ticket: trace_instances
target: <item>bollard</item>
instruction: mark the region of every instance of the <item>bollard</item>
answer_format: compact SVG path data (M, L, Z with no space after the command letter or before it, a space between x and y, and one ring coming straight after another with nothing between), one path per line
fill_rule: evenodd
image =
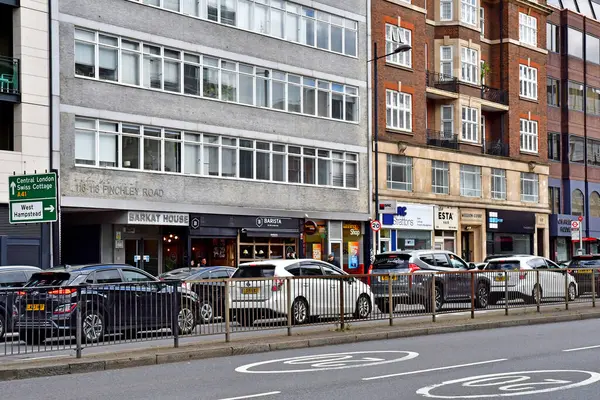
M179 283L175 282L173 285L172 295L171 318L171 322L174 344L174 348L179 348L179 324L178 316L180 308L182 308L183 304L183 292L180 299L178 295L179 293Z
M565 309L568 310L569 308L568 302L569 304L568 285L569 285L568 278L569 275L567 270L565 268L564 272L565 280L564 279L565 297Z
M539 293L539 277L540 271L536 269L536 281L537 293L535 290L534 293L536 293L536 309L538 313L540 313L540 309L541 297L538 293Z
M471 271L471 319L474 319L475 317L475 298L474 273L475 272Z
M595 302L596 294L596 290L595 285L596 287L595 274L595 269L592 269L592 306L595 307L596 307L596 300Z
M342 276L342 279L340 279L340 306L339 310L340 314L340 330L343 331L345 330L345 326L344 317L345 317L344 312L344 292L345 280Z
M292 336L292 305L291 306L292 300L292 279L288 277L286 280L287 285L286 292L286 297L287 311L288 309L287 316L287 334L288 336Z
M394 311L392 294L392 277L391 273L388 273L388 300L389 320L389 325L392 326L393 324L393 311Z
M230 342L230 327L231 323L230 300L230 279L226 279L228 280L225 280L225 312L224 310L225 316L225 339L227 343Z
M436 311L435 292L435 275L433 272L431 275L431 294L432 308L432 322L436 322Z
M505 316L508 316L508 275L507 271L504 271L504 278L505 296Z
M81 285L77 289L77 296L76 319L76 358L82 358L82 314L81 309L82 305L81 296Z

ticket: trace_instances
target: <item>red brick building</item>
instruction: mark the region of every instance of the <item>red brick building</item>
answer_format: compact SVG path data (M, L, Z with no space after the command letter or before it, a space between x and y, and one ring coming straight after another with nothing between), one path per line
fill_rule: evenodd
M406 204L420 212L421 224L407 222L409 215L380 215L384 226L379 242L380 250L442 248L454 251L469 261L481 261L489 253L523 253L548 255L548 168L546 130L546 92L543 86L546 79L546 20L551 11L544 1L510 0L498 1L476 0L372 0L372 45L377 46L379 55L390 53L402 42L412 45L411 51L392 55L378 61L378 122L379 149L378 162L379 199L396 201L398 206ZM440 219L440 211L453 217L453 224L445 224ZM426 220L431 209L431 221Z

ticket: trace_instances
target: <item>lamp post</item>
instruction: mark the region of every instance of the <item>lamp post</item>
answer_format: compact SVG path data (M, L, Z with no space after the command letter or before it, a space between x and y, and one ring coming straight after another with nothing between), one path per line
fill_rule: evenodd
M374 121L373 126L374 132L373 136L374 146L374 150L375 184L375 194L376 216L378 215L379 199L379 179L378 164L379 166L378 158L379 154L378 145L378 117L379 113L378 102L378 65L377 61L382 58L395 54L406 52L411 50L411 46L400 42L399 46L392 52L378 57L377 48L377 43L373 42L373 58L366 63L373 62L374 68L373 76L374 94ZM379 253L380 249L379 232L375 233L376 253Z

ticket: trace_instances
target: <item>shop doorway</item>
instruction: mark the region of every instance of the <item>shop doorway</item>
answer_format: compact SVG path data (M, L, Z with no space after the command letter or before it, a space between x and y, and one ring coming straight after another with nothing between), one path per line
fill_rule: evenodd
M473 249L474 235L473 231L462 231L461 236L461 244L462 252L461 256L465 261L469 262L473 262Z
M193 266L201 266L202 259L206 259L206 266L225 266L236 267L236 251L237 243L236 239L228 238L191 238L191 249L190 266L193 260Z
M537 229L537 255L543 257L544 255L544 229Z
M159 273L159 240L155 239L125 239L125 263L137 267L157 277Z
M333 253L334 255L334 260L339 264L337 265L341 268L343 266L342 251L342 243L340 242L331 242L330 245L330 252L328 253Z

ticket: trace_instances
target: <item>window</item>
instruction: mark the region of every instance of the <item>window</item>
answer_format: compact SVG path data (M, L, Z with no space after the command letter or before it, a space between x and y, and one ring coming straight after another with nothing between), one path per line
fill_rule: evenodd
M479 12L479 18L480 36L483 38L485 35L485 11L483 7L480 7Z
M539 200L538 192L539 188L538 175L534 173L525 173L521 172L521 201L528 202L537 203Z
M590 196L590 213L591 217L596 217L596 218L600 217L600 195L597 191L593 191Z
M560 48L559 43L560 43L559 38L559 27L556 25L547 22L547 37L546 35L547 42L546 46L547 50L552 52L559 53Z
M587 139L587 161L588 165L600 166L600 141L591 139Z
M583 111L583 95L584 89L584 85L576 82L570 81L568 83L568 108L572 110L579 111Z
M549 77L547 79L547 99L548 105L558 107L560 106L560 84L559 80Z
M521 151L536 153L538 152L538 123L535 121L524 119L520 119L520 147Z
M401 43L411 45L411 31L407 29L392 25L386 23L386 54L392 53ZM395 64L410 68L412 65L411 55L412 57L412 50L389 55L388 55L385 61Z
M15 287L20 287L24 285L28 281L27 277L25 273L20 271L11 271L5 272L0 273L0 287L4 288Z
M560 145L561 137L560 133L552 132L548 132L548 157L550 160L559 161L561 160L560 155Z
M432 192L438 194L449 194L449 163L447 162L432 160Z
M98 284L102 284L119 283L124 282L118 270L114 269L110 270L100 270L95 273L95 282ZM148 280L148 278L145 279Z
M496 168L492 168L491 173L491 198L497 200L506 200L506 170Z
M586 94L587 98L586 107L588 114L592 114L599 115L600 113L600 89L595 88L587 86L586 89Z
M600 64L600 38L587 34L586 35L586 61L591 62L596 64Z
M519 13L519 38L520 42L533 46L537 46L537 19L534 17L523 13Z
M451 0L440 0L440 20L443 21L449 21L453 19L453 1Z
M461 22L471 25L477 25L477 11L476 4L477 4L476 0L461 0Z
M567 50L569 55L580 58L583 58L583 33L568 26L567 31L567 37L568 41L567 46Z
M398 155L387 155L387 185L388 189L408 191L412 191L412 158Z
M441 79L451 79L454 77L453 62L453 47L447 46L440 46L440 67Z
M301 76L209 56L191 53L112 36L76 29L75 38L75 74L79 76L113 81L118 83L230 102L346 121L356 122L359 118L359 105L358 88L351 86L314 78Z
M584 163L584 140L583 138L571 135L569 138L569 162Z
M477 50L461 47L461 80L469 83L476 84L478 83L478 78L477 74L478 70L479 59Z
M572 192L571 207L571 214L577 216L583 216L584 214L584 196L582 191L578 189L576 189Z
M237 178L347 188L358 188L358 154L274 143L155 127L76 117L75 123L75 165L130 169L229 178Z
M461 196L472 197L481 197L481 167L477 166L467 165L460 165L460 190Z
M136 271L128 270L122 270L123 277L125 282L153 282L152 278L141 273Z
M270 6L267 0L182 0L182 8L179 0L159 0L143 0L144 4L156 6L197 18L204 19L279 38L288 41L295 42L322 49L352 56L357 56L357 22L352 20L283 0L270 0Z
M386 90L386 126L389 128L401 130L410 132L412 129L412 96L409 94L390 90Z
M554 214L559 214L561 213L560 204L560 188L558 187L549 187L549 202L551 209L551 213Z
M441 105L441 131L447 135L444 135L445 138L450 137L451 139L453 134L454 128L454 123L453 119L454 115L454 107L451 105Z
M533 100L537 100L538 95L537 90L537 69L520 64L520 96Z
M474 108L466 107L462 106L462 140L475 143L479 143L478 130L479 121L478 118L478 110Z

